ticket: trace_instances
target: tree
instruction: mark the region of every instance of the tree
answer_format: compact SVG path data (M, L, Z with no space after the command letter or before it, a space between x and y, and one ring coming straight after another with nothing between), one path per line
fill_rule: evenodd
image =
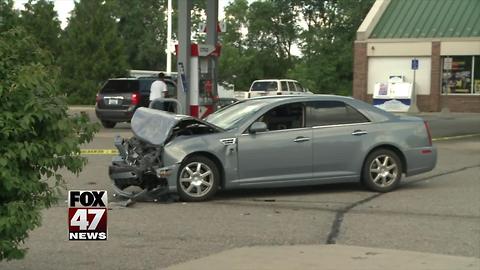
M248 33L249 45L260 50L274 50L279 61L288 65L292 62L291 55L291 50L293 45L297 40L300 29L297 24L298 18L295 7L290 1L284 0L278 0L274 1L260 1L254 2L250 5L248 15Z
M124 45L118 31L116 22L112 15L112 11L109 2L83 0L76 3L67 27L62 37L62 52L59 61L62 71L62 87L67 94L70 102L78 104L93 104L95 100L95 95L104 81L112 77L125 76L128 68Z
M56 199L55 190L65 183L59 170L64 169L78 174L86 163L86 159L80 156L79 145L91 140L97 127L89 123L86 116L69 116L65 99L56 86L58 70L53 64L53 59L49 53L39 48L34 38L21 28L14 28L0 34L0 105L0 260L18 259L23 257L25 250L18 246L28 237L28 232L41 224L41 209L52 205Z
M118 29L124 44L128 63L132 69L161 70L165 69L166 56L165 52L167 40L166 37L167 32L166 17L166 1L152 0L144 0L140 1L134 0L116 0L112 2L113 14L118 20Z
M12 8L14 4L13 0L0 0L0 33L8 30L12 28L18 24L19 15L17 11Z
M25 9L20 12L21 14L20 23L31 35L35 37L40 47L50 51L54 56L58 56L59 52L59 39L61 31L60 23L57 12L55 11L53 2L42 0L35 1L29 0L29 2L24 5Z
M219 59L219 81L225 81L235 85L235 90L247 90L251 83L251 78L255 75L248 74L254 70L247 68L247 67L253 60L246 54L247 48L245 43L246 39L243 32L247 25L248 0L235 0L225 7L225 21L228 26L226 32L219 35L219 39L222 45L221 56Z
M235 0L225 7L224 14L225 12L225 21L228 26L226 33L223 33L221 37L224 44L225 45L231 46L241 50L244 48L244 44L245 38L243 34L243 30L247 28L247 14L249 5L247 0Z
M234 0L225 9L225 17L228 25L227 30L221 39L223 43L222 55L220 59L220 79L230 82L235 84L236 89L247 90L253 80L264 78L285 78L288 70L292 68L296 59L291 54L291 50L298 37L299 27L297 21L297 12L295 6L288 1L282 0L255 1L250 4L245 0Z
M315 92L320 93L331 93L347 95L351 93L353 73L352 71L353 51L353 42L355 38L356 31L373 3L373 0L343 0L327 1L305 0L294 1L306 23L306 27L301 33L301 46L303 57L292 70L289 71L289 76L300 80L308 87Z

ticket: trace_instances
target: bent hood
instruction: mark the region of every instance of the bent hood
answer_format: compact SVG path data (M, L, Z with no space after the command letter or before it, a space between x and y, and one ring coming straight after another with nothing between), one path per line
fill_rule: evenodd
M170 137L175 126L179 123L186 120L193 121L210 126L216 129L218 129L210 124L190 116L184 115L177 115L164 111L141 107L137 109L132 118L131 123L132 133L141 140L154 145L163 145L166 141Z

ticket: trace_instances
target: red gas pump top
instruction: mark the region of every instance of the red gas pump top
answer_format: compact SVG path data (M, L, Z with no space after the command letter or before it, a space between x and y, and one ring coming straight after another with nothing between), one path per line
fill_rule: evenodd
M222 45L218 44L216 46L205 44L200 44L192 43L191 46L191 56L197 57L202 56L200 57L207 56L213 56L217 57L220 56L221 52L221 46ZM177 56L178 54L178 44L176 44L175 47L175 52Z

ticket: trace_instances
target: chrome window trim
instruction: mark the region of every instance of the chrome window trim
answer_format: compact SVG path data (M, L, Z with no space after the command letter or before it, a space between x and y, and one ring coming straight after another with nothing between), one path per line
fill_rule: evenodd
M341 124L325 125L317 126L313 126L310 128L315 129L325 128L336 127L350 126L357 125L363 125L372 124L372 122L361 122L357 123Z
M295 131L299 131L303 130L312 129L312 127L304 127L302 128L286 129L278 130L266 131L262 132L258 132L254 134L250 133L242 133L241 136L247 136L259 134L275 133L284 132Z

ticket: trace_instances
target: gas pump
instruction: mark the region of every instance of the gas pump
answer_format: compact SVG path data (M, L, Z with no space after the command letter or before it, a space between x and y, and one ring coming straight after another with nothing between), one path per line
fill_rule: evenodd
M189 96L189 101L190 115L199 118L203 118L213 113L218 96L215 74L216 64L216 58L220 56L221 48L219 44L215 46L203 44L191 44L190 73L189 88L188 86Z

